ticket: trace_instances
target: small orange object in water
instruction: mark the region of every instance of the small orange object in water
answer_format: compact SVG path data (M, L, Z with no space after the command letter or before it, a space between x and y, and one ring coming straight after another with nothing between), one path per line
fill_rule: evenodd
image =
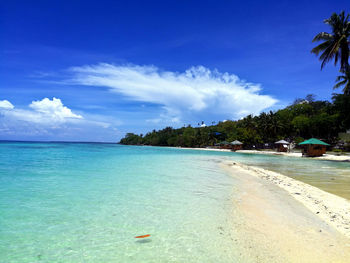
M135 238L143 238L150 237L150 234L145 234L147 235L135 236Z

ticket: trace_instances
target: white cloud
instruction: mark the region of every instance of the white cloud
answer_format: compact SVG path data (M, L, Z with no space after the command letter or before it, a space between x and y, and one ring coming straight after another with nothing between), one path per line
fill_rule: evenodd
M248 114L258 114L263 110L272 106L278 101L267 95L260 95L261 88L259 84L248 83L239 79L236 75L225 73L221 73L216 70L211 70L202 66L193 67L181 73L176 72L162 71L154 66L146 66L128 65L120 66L102 63L90 66L74 67L69 70L74 74L71 81L80 85L108 87L113 91L128 97L132 100L157 104L163 107L166 113L167 118L173 118L177 120L188 114L203 116L210 114L220 115L227 118L240 118Z
M68 118L80 119L84 118L80 115L79 115L72 113L71 109L70 109L63 105L60 99L54 98L51 100L47 98L45 98L40 101L34 101L28 106L31 108L35 111L41 114L49 119L56 121L63 121L67 119Z
M7 100L0 100L0 110L5 109L9 109L7 110L12 109L14 108L14 107L12 103L11 103Z
M0 112L5 119L9 119L42 124L55 125L62 123L65 123L70 121L74 121L74 119L84 119L81 115L74 114L70 109L63 105L62 101L60 99L54 98L51 100L47 98L37 101L33 101L29 106L32 110L14 108L14 106L10 102L6 100L0 102L6 102L0 104L0 105L4 104L2 107L0 106Z
M45 98L41 100L33 101L26 107L14 107L11 102L4 100L0 100L0 139L26 139L31 140L35 139L52 140L94 141L116 141L116 136L121 136L121 132L115 127L122 123L113 117L88 113L79 114L73 110L64 105L60 99L56 98Z
M25 108L15 108L8 100L0 101L0 138L3 136L26 136L32 137L41 136L46 136L45 138L57 139L58 138L74 138L82 140L86 135L89 140L98 140L99 137L90 138L89 135L94 134L96 137L101 130L111 128L109 134L116 131L112 130L111 123L106 121L112 121L115 126L116 122L114 119L109 119L103 116L84 114L86 118L74 112L62 103L62 101L58 98L45 98L41 100L33 101Z

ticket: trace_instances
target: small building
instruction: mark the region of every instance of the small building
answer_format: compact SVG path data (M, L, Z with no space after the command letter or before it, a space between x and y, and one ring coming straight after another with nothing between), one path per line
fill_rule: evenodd
M220 148L223 149L230 149L231 148L231 144L229 142L225 141L218 143L220 144Z
M290 149L289 148L290 143L284 140L280 140L280 141L275 142L275 144L277 147L277 151L280 152L286 152Z
M322 156L326 151L326 146L328 146L330 145L320 140L313 138L310 139L305 141L301 143L299 143L303 148L302 147L302 152L303 156L313 157Z
M234 151L241 150L243 145L243 143L237 140L236 140L232 142L231 143L233 152Z

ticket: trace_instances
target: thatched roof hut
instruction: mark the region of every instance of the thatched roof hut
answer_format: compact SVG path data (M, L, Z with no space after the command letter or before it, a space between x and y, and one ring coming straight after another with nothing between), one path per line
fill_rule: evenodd
M243 143L237 140L233 140L235 141L231 142L232 148L233 151L240 150L242 149Z
M230 143L226 141L223 141L219 143L220 147L220 148L229 149L231 148L231 144Z
M230 143L233 145L243 145L243 143L237 140L234 141Z
M280 152L287 152L288 150L288 146L290 143L284 140L282 140L275 142L275 143L277 147L277 151Z
M315 138L311 138L311 139L305 141L301 143L298 144L302 146L303 146L303 152L302 150L303 155L307 156L312 157L322 156L326 151L326 146L329 146L329 144Z

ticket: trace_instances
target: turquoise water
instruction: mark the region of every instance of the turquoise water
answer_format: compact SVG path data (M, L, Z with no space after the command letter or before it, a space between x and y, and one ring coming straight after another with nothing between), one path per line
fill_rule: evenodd
M240 252L235 243L232 215L234 211L234 199L238 191L233 178L221 170L220 165L221 160L231 160L275 170L296 178L327 186L332 189L338 189L342 182L350 182L350 164L334 162L272 156L202 151L152 147L119 146L114 144L64 143L0 143L0 262L174 262L237 262ZM138 240L133 236L151 234L150 238ZM342 193L350 193L347 185Z
M231 197L234 187L232 178L218 169L218 162L208 161L208 156L197 153L161 148L121 146L110 144L29 143L0 143L0 262L179 262L232 262L236 256L231 249L234 245L228 231L232 201ZM133 236L151 233L151 238L138 240Z

